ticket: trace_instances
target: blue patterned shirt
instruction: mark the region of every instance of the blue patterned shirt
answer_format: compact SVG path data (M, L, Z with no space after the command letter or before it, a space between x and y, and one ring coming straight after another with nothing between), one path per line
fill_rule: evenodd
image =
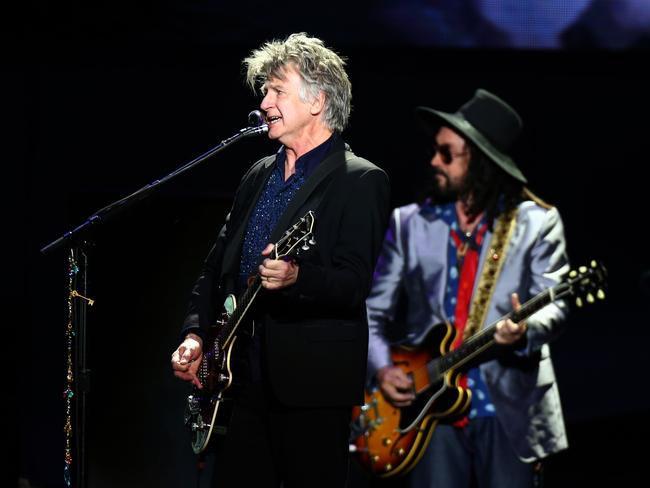
M252 213L248 223L244 240L240 264L239 285L243 290L247 287L247 278L257 274L258 267L262 260L261 252L269 243L270 237L278 222L296 193L316 168L326 157L338 134L334 133L328 140L297 159L295 163L295 173L285 181L285 166L286 152L284 146L278 151L272 171ZM247 351L249 363L250 379L254 382L260 382L262 377L260 328L259 323Z
M467 386L472 392L472 398L470 410L468 414L469 419L478 417L495 416L495 410L488 392L487 386L482 378L479 368L471 368L467 374ZM450 234L448 245L448 259L447 282L445 294L445 310L450 322L455 323L455 312L459 285L460 272L456 249L456 243ZM459 227L454 203L434 206L435 213L442 219L459 235L463 235ZM482 221L477 228L483 223Z
M328 140L297 159L295 163L295 173L285 181L285 164L286 154L284 146L278 151L272 172L258 200L249 220L243 244L240 266L239 283L245 287L246 280L257 273L257 269L262 259L261 252L269 243L270 237L278 222L296 193L319 164L327 155L337 134L333 134Z

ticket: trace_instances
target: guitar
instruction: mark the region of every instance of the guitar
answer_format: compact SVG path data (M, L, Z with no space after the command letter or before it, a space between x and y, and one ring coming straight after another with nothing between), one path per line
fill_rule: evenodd
M442 420L449 421L463 417L469 409L471 402L471 390L459 386L463 366L472 361L472 366L484 361L478 356L490 350L495 344L494 335L498 321L510 318L516 324L552 302L572 296L579 307L605 297L604 289L607 272L603 265L592 260L589 267L583 266L571 271L561 283L542 292L523 304L519 310L511 312L484 328L461 344L457 349L449 350L455 335L454 327L447 323L434 327L421 345L414 347L396 346L391 349L393 364L401 368L412 379L416 398L410 406L400 408L394 406L386 400L378 387L366 391L364 406L354 407L352 415L350 450L355 453L360 464L373 475L384 478L407 473L420 460L437 424Z
M201 362L197 374L203 389L193 388L193 392L187 398L184 415L184 422L191 434L191 443L193 451L198 454L205 450L213 433L226 434L232 406L228 390L233 381L230 362L237 336L238 328L262 287L260 275L255 275L245 292L237 300L233 295L229 295L224 302L224 310L220 320L208 330ZM306 251L316 244L313 237L314 211L310 211L286 231L282 237L274 246L272 259L288 259L297 257L301 252Z

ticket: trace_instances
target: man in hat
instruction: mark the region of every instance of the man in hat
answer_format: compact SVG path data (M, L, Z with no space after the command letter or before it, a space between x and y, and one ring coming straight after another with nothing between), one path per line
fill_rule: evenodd
M547 344L563 329L567 312L566 302L555 301L518 323L500 318L541 292L557 284L568 268L563 224L557 209L542 202L525 187L527 180L509 154L523 124L515 110L498 97L481 88L454 114L419 106L415 111L431 142L432 190L427 201L394 209L367 302L370 331L369 374L390 404L406 408L421 400L422 388L403 365L394 364L394 344L435 349L458 349L485 324L494 324L493 344L481 354L467 355L469 367L459 368L445 392L457 395L455 406L437 410L442 419L435 427L422 459L408 475L412 486L432 488L469 487L478 480L481 487L533 487L539 481L540 459L568 447L559 396ZM432 345L431 339L440 326L449 328L444 340ZM435 412L437 399L424 410Z

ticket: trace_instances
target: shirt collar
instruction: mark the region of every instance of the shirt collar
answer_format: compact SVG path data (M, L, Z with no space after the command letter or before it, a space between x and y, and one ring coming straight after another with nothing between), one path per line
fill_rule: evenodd
M318 165L324 160L330 151L338 137L338 133L334 132L327 140L301 156L296 161L295 167L296 169L296 174L300 174L306 178L310 176ZM284 177L284 166L286 155L286 151L285 146L282 146L278 152L275 162Z

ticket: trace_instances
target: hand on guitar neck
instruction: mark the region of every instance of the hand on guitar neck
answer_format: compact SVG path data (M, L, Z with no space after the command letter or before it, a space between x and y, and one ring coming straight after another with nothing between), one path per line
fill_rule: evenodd
M520 340L527 330L527 325L525 320L523 320L518 323L513 322L510 318L500 321L496 324L496 330L494 336L495 342L502 345L511 345ZM521 307L520 301L517 293L513 293L511 296L511 301L514 311L519 311Z
M175 376L185 381L189 381L195 386L200 389L203 387L197 375L198 369L201 363L202 355L202 340L197 334L188 333L183 342L172 355L172 368Z
M396 366L390 365L379 369L376 376L379 387L383 394L390 403L397 407L405 407L411 405L416 397L413 387L413 381L402 369ZM527 329L525 319L518 323L514 322L508 318L499 322L496 324L494 336L495 342L501 345L511 345L521 340ZM513 292L511 299L513 310L517 311L521 309L520 301L517 294Z
M299 272L299 267L293 259L279 259L272 256L274 248L274 244L270 244L262 251L262 255L267 259L264 259L258 270L262 286L268 290L275 290L287 287L295 283Z

